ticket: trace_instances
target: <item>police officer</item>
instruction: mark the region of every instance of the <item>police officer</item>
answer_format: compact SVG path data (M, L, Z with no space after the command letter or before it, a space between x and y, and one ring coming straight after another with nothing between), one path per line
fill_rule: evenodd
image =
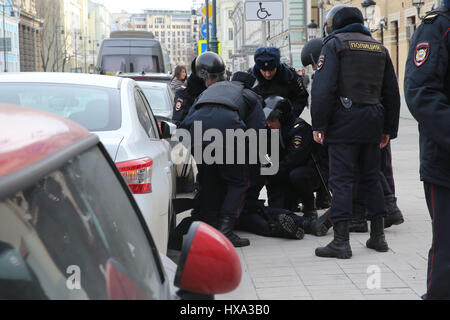
M346 5L339 5L332 8L326 18L326 36L318 63L312 90L312 120L315 142L328 144L330 177L329 184L333 197L331 213L334 229L334 240L325 247L316 249L316 255L322 257L350 258L352 253L349 241L349 222L352 209L352 199L356 181L355 170L359 172L359 191L363 194L368 211L368 218L371 222L370 237L365 246L380 252L388 251L388 246L384 234L384 218L386 211L383 199L383 192L379 181L380 149L386 147L390 136L396 136L398 129L400 102L397 80L391 60L387 51L383 46L371 37L371 33L364 25L364 20L360 9Z
M317 218L317 213L314 202L314 191L320 187L320 180L311 156L315 143L313 139L311 126L301 118L294 118L292 115L292 106L289 100L280 97L274 108L267 107L271 102L267 99L265 111L267 115L267 124L270 129L280 129L280 158L279 169L276 175L267 177L267 189L269 206L275 208L281 208L289 210L295 210L300 198L303 205L303 209L304 217Z
M420 145L420 175L424 185L426 199L432 222L433 240L428 259L427 292L422 298L429 299L450 299L450 214L450 80L450 0L444 0L444 6L428 13L412 38L406 67L404 84L406 101L412 114L419 123Z
M202 153L211 142L203 140L203 133L209 129L219 130L224 138L222 148L224 157L210 164L202 163L201 159L196 159L198 164L200 190L201 194L200 216L206 221L215 226L237 247L246 246L250 244L249 240L241 238L233 232L236 221L241 212L249 184L247 164L236 164L236 154L231 154L235 161L233 164L225 163L228 153L238 149L235 145L234 150L227 149L225 138L227 129L240 129L245 130L259 122L264 122L264 114L261 107L247 101L254 101L254 94L250 93L243 83L235 81L231 82L226 81L225 65L222 59L216 54L212 52L205 52L196 59L196 75L203 79L207 88L199 97L180 127L189 129L193 138L194 148L201 148ZM194 124L199 120L202 124L202 137L197 137ZM218 158L219 152L215 152ZM196 144L200 141L201 145Z
M182 86L176 90L174 100L172 121L178 126L184 119L188 113L192 105L197 98L206 88L204 81L196 75L195 68L195 64L196 58L192 62L191 66L192 74L188 77L186 86Z
M294 69L289 67L285 64L280 62L280 52L278 48L272 47L262 47L257 49L254 55L255 65L251 71L258 81L258 83L254 89L263 99L265 99L270 96L280 96L290 100L293 106L293 113L294 117L300 116L304 109L308 104L308 99L309 95L303 83L302 77L298 75Z
M393 174L390 140L385 148L381 149L381 158L380 177L383 190L387 214L384 220L384 225L386 229L393 225L398 225L404 222L403 216L397 204L397 199L395 195L395 184ZM364 205L364 200L361 193L359 195L356 191L350 222L350 232L367 232L368 228L366 216L366 209ZM302 62L304 66L312 65L313 69L316 70L321 51L323 44L323 38L316 38L307 42L302 50ZM322 199L324 199L325 191L318 192L318 199L320 195ZM315 204L319 210L320 206L317 203L322 201L317 199ZM328 169L328 165L322 165L322 168ZM395 136L391 136L389 140L396 139Z

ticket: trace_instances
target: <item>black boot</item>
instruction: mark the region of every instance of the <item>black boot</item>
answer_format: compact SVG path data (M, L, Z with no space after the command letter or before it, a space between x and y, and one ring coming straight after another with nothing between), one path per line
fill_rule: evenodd
M396 195L390 194L392 195L387 195L384 197L385 201L386 208L388 213L384 220L384 228L388 228L393 225L398 225L403 223L404 219L400 210L397 205L397 200L395 196Z
M332 224L330 218L330 210L327 210L324 214L317 219L307 218L304 219L304 227L305 233L310 234L317 236L325 236L328 232L328 231L332 226Z
M242 247L250 245L250 241L248 240L249 239L241 238L233 232L234 226L237 218L233 217L225 216L221 216L219 220L219 225L218 230L228 238L232 244L236 247Z
M349 228L350 232L356 232L363 233L368 232L368 227L366 217L366 211L365 207L359 204L355 203L353 203L353 208L350 221L350 225Z
M342 221L334 224L334 237L333 241L329 243L326 247L321 247L316 249L315 252L316 256L323 257L335 257L341 259L348 259L352 257L352 253L349 241L349 221Z
M322 187L317 191L315 202L315 203L317 210L323 209L327 209L331 207L331 204L330 197L327 191Z
M292 217L287 214L281 214L276 217L276 220L272 226L272 236L292 239L296 239L300 240L303 239L305 233L302 227L298 226L296 222Z
M384 230L384 219L383 217L379 217L371 220L370 231L370 237L366 243L367 248L373 249L379 252L386 252L389 250L388 245L385 239Z

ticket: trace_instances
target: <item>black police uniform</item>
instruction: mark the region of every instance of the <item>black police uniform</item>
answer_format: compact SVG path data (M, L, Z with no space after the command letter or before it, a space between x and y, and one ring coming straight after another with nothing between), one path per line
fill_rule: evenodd
M293 106L293 116L296 117L300 116L304 109L308 104L308 99L309 95L303 82L302 77L297 74L293 68L289 68L286 64L282 63L278 65L276 74L272 80L266 80L260 72L261 69L256 65L253 67L252 72L258 81L257 85L254 87L254 91L264 99L270 96L280 96L289 100Z
M359 191L363 193L366 200L369 219L385 216L386 211L383 199L383 194L379 180L380 156L379 146L382 133L396 136L398 128L400 101L396 76L387 50L370 36L370 32L360 23L342 29L325 39L312 89L312 122L314 131L325 131L325 140L329 146L329 162L330 177L329 184L334 196L331 209L333 223L349 220L352 209L352 199L355 180L353 172L355 167L359 167L360 171Z
M180 88L176 90L174 100L172 121L178 126L184 119L197 98L206 88L203 80L192 73L189 77L187 81L187 85Z
M300 197L304 207L305 215L309 216L314 210L314 190L318 189L320 185L319 176L312 160L311 155L315 143L313 139L311 126L301 118L291 119L291 123L283 124L280 133L280 157L279 170L276 175L267 177L267 189L269 206L275 208L281 208L291 210L296 210Z
M225 138L227 129L240 129L245 130L249 128L259 127L266 122L261 106L256 103L255 94L246 89L241 82L222 81L210 86L198 99L185 119L181 124L181 127L189 129L195 142L194 121L202 121L202 133L209 129L218 129ZM225 164L225 156L222 164L197 164L199 172L201 198L200 212L204 220L215 226L218 216L239 217L240 213L245 202L245 195L250 184L246 164ZM195 146L203 149L211 142L203 142L203 146ZM223 144L223 155L231 151L226 149ZM234 152L238 150L235 145Z
M420 142L420 176L424 186L427 203L433 226L433 238L432 247L429 252L428 266L427 289L426 299L450 299L450 200L450 74L449 70L450 62L450 16L449 9L444 7L429 13L424 19L422 24L416 31L411 41L410 49L406 67L404 87L405 87L405 96L409 109L419 124Z

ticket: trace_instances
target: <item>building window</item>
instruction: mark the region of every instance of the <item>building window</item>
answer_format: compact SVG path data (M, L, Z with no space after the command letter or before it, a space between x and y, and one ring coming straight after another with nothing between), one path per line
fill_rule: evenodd
M228 29L229 35L228 40L231 41L234 39L233 29L231 28Z
M164 18L159 17L155 19L155 23L160 24L164 24L165 22L164 23Z

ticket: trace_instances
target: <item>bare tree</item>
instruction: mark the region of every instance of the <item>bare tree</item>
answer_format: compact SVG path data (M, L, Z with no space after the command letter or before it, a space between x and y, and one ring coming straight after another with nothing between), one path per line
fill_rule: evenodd
M63 21L61 9L61 0L36 0L36 7L37 15L44 20L41 32L40 31L41 43L41 50L40 55L44 72L63 70L67 54L67 35L63 33Z

